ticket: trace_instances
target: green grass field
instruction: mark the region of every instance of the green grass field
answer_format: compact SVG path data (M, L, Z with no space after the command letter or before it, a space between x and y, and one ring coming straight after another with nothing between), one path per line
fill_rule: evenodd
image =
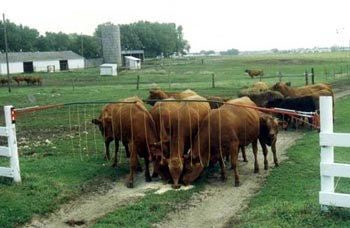
M56 73L35 73L43 78L43 86L13 86L12 94L8 93L6 88L0 88L0 104L11 104L18 108L39 105L79 102L100 101L113 101L130 96L137 95L143 98L147 97L149 88L156 86L175 91L191 88L203 95L213 95L235 97L238 90L259 80L253 80L243 73L246 68L259 68L265 70L265 76L274 75L279 71L285 74L300 74L300 77L283 77L283 81L291 81L293 85L303 85L305 81L302 75L305 69L315 68L316 82L333 82L348 78L345 74L349 57L347 53L321 53L323 54L220 57L205 58L203 65L200 59L151 60L146 62L142 71L124 71L117 77L98 77L98 69L90 69L79 71ZM103 104L82 104L78 105L67 105L61 108L47 110L19 116L17 120L17 135L19 144L20 162L22 178L22 184L16 185L6 178L0 178L0 227L10 227L27 222L35 214L44 215L57 209L61 204L70 200L84 192L90 191L105 181L109 182L122 177L128 170L128 163L123 153L120 153L120 162L117 173L103 159L103 143L99 132L91 123L92 118L97 116ZM136 76L140 74L140 89L136 90ZM262 79L271 84L277 82L277 78ZM8 159L0 158L0 165L8 165ZM212 73L215 73L215 88L212 88ZM4 139L0 138L0 145L5 143ZM147 198L139 203L147 203ZM324 74L326 68L329 74ZM336 73L335 78L332 71ZM308 172L302 174L307 176Z

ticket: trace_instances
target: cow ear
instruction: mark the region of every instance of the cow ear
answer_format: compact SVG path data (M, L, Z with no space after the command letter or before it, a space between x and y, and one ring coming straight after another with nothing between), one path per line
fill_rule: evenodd
M96 119L92 119L92 121L91 122L96 125L101 125L102 123L100 120Z

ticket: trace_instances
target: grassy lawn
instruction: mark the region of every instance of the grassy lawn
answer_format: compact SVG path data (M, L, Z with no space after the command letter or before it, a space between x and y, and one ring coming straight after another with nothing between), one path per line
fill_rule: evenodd
M103 143L99 132L91 123L91 118L96 117L103 104L66 105L61 108L26 114L18 117L16 126L19 145L20 161L22 180L22 184L16 185L6 178L0 178L0 227L10 227L27 222L35 214L43 215L56 209L63 203L86 191L89 191L104 181L112 181L128 172L128 163L122 152L117 174L103 159ZM259 79L251 79L243 73L246 68L263 68L266 76L273 75L278 71L288 74L302 74L305 69L315 68L316 82L332 82L347 76L330 76L334 67L336 73L340 73L340 66L344 73L348 59L347 53L321 53L323 54L220 57L204 58L204 65L199 58L188 59L162 60L147 61L142 71L124 71L117 77L98 77L98 69L90 69L72 72L52 73L35 73L44 79L42 87L21 85L14 85L12 93L8 93L6 87L0 88L0 105L11 104L18 108L39 105L91 101L113 101L130 96L137 95L143 98L147 97L149 88L157 85L165 89L180 90L191 88L203 95L217 95L235 97L238 89L251 84ZM304 77L289 77L282 80L291 81L293 85L304 85ZM178 198L185 201L187 196L168 197L160 196L149 196L150 197L160 197L159 202L165 199L177 203ZM138 210L137 205L148 204L148 195L130 210ZM140 74L140 89L136 90L136 76ZM0 158L0 165L8 165L8 159ZM276 77L263 80L271 84L277 81ZM211 88L212 73L215 74L215 88ZM6 143L4 139L0 137L0 146ZM161 209L162 213L167 213L171 208ZM329 72L328 77L324 73L325 67ZM0 124L4 125L1 117Z
M309 132L297 144L288 150L288 154L289 160L277 169L273 169L267 180L265 185L255 198L249 204L249 209L242 214L242 219L238 221L232 221L232 225L238 225L246 227L303 227L307 226L314 227L350 227L350 209L331 208L329 213L321 213L318 201L318 193L320 190L320 173L319 169L320 159L320 150L318 136L317 132ZM337 101L335 132L350 132L350 124L348 120L350 113L350 98L348 97ZM335 148L335 162L350 163L350 156L349 151L345 148ZM350 182L348 178L334 179L337 183L336 192L350 193Z

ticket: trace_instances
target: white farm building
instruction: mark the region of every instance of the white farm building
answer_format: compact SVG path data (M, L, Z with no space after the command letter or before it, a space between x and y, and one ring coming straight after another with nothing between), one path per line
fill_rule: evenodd
M131 70L141 69L141 59L131 56L126 56L124 57L125 61L125 67Z
M56 51L54 52L14 52L8 53L9 63L9 70L10 74L19 73L44 72L51 72L68 70L84 68L85 64L85 58L71 51ZM0 53L0 75L7 74L6 57L5 53Z

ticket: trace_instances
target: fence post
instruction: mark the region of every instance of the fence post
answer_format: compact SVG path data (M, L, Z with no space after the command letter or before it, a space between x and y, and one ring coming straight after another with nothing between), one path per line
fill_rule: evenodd
M141 76L137 75L137 82L136 89L139 90L139 87L140 77Z
M314 73L314 68L311 68L311 78L312 84L315 84L314 77L315 76Z
M333 133L333 117L332 96L320 96L320 135L323 133ZM334 193L334 176L326 176L322 175L322 167L320 171L321 173L321 190L319 194L319 199L321 206L321 210L326 211L329 209L324 205L322 205L321 192L329 192ZM330 164L334 163L334 146L321 146L321 155L320 168L324 164ZM320 141L321 143L321 138Z
M304 73L305 79L305 85L308 85L308 73L306 69Z
M278 74L279 78L279 82L282 82L282 74L279 70Z
M170 90L171 88L171 71L169 71L168 74L168 86Z
M212 88L215 88L215 75L213 72L212 77Z
M336 74L334 66L333 68L333 74L334 80L336 78Z

